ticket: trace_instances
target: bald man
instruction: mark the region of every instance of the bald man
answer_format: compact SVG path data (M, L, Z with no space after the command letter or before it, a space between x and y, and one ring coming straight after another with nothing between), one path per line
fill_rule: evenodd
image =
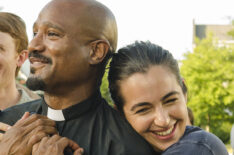
M107 61L111 54L116 51L117 41L117 27L114 15L109 9L97 1L91 0L52 0L41 11L33 27L34 36L28 47L31 73L27 81L27 86L33 90L41 90L45 92L43 99L29 103L13 107L0 113L0 121L12 125L27 111L41 115L32 115L19 122L5 133L12 131L4 141L4 134L1 141L10 146L7 153L17 152L25 154L31 154L33 146L37 145L34 151L39 153L41 148L39 143L43 143L45 147L60 138L53 136L53 140L48 140L48 135L54 134L54 124L44 117L44 115L56 122L56 128L60 136L66 137L76 142L80 147L84 149L84 154L91 155L132 155L155 154L153 150L131 127L119 114L119 113L110 107L102 97L100 93L100 85ZM38 123L41 127L45 123L46 128L40 128L35 131ZM15 144L23 139L25 141L24 145L20 143ZM24 130L24 132L17 132L19 128ZM45 141L51 141L46 143Z

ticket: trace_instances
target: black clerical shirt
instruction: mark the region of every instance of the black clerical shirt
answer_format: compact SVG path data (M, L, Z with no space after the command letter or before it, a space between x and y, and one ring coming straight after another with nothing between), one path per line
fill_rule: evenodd
M57 129L60 135L66 137L73 140L79 144L85 151L84 155L154 155L156 154L151 147L141 136L137 134L122 116L115 110L108 105L105 100L101 97L100 93L96 93L96 94L84 101L70 107L66 109L62 110L62 114L65 120L56 121ZM0 113L0 122L4 122L13 125L26 111L33 112L47 116L48 108L47 104L45 103L44 99L34 101L12 107L5 110Z

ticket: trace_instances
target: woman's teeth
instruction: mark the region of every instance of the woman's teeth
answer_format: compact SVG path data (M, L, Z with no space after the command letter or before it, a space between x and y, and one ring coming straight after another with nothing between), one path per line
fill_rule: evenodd
M174 127L173 125L172 127L165 131L159 132L153 132L156 134L162 136L166 136L170 134L171 134L172 131Z

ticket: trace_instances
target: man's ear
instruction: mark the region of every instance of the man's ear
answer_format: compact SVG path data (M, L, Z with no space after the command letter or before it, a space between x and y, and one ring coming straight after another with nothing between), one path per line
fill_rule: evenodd
M17 67L21 67L22 65L28 57L28 51L27 50L23 50L19 55L18 53L17 62Z
M95 41L90 43L91 47L90 56L90 64L98 64L103 61L103 60L106 56L109 50L110 46L108 42L109 41L101 40L97 40Z

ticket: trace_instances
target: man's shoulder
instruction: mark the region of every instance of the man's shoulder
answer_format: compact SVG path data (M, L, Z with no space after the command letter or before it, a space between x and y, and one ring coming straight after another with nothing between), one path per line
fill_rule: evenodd
M109 142L109 151L110 149L113 154L121 154L121 151L125 153L126 154L133 154L137 155L146 154L153 154L155 155L155 152L149 144L136 132L122 115L116 110L109 105L105 103L104 103L101 108L96 110L99 114L99 118L100 116L103 121L103 125L105 128L105 134Z
M126 130L127 127L127 133L130 129L132 132L132 130L129 124L126 120L122 114L115 109L113 108L104 101L102 104L103 105L96 110L98 111L96 111L99 116L104 122L105 126L108 126L108 129L111 130L118 130L118 132L113 132L115 133L122 132L122 130Z
M21 118L21 115L22 117L24 113L28 111L29 112L34 111L40 107L40 103L42 102L42 99L37 99L39 100L36 100L28 102L21 104L16 105L8 108L4 110L0 113L0 122L2 122L12 125L20 118Z

